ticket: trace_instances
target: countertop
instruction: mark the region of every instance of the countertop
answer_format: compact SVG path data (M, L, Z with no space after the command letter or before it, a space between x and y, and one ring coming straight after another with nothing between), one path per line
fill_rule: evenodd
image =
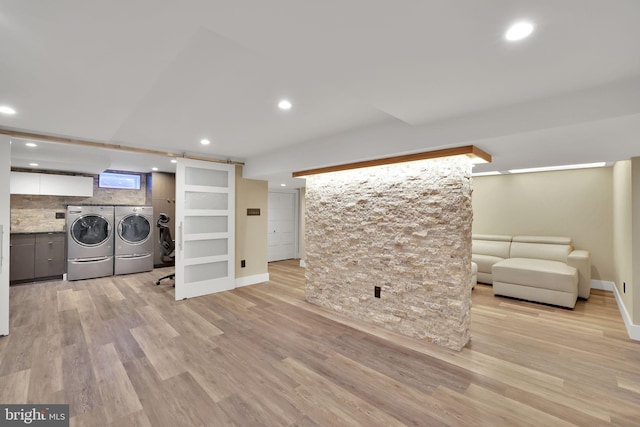
M63 231L20 231L16 232L14 231L10 231L10 235L20 235L41 234L64 234L67 232Z

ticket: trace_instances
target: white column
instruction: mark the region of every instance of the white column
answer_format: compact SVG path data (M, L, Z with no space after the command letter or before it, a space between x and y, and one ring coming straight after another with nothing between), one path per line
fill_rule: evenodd
M1 249L0 274L0 336L9 334L9 267L10 263L9 252L10 226L10 159L11 155L10 142L10 137L6 135L0 135L0 227L2 228Z

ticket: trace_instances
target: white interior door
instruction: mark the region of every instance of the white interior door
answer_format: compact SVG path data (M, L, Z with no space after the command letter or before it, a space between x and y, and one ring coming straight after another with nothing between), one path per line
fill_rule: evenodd
M183 159L178 159L176 174L176 216L175 299L180 300L235 288L235 241L235 166L226 164Z
M297 194L290 192L269 192L268 207L268 222L269 226L268 235L268 262L288 259L297 258Z

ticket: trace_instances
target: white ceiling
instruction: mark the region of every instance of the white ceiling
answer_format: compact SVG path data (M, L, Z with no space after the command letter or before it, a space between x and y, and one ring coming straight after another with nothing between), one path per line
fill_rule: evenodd
M296 0L236 0L229 2L206 0L149 0L96 2L61 0L53 2L0 0L0 105L10 105L19 112L13 116L0 115L0 127L143 148L244 161L246 176L297 185L302 181L287 179L294 170L397 154L474 143L494 155L494 163L478 168L484 170L604 160L613 161L640 155L640 54L640 3L636 0L350 0L311 2ZM94 164L114 169L147 170L162 159L126 155L130 166L102 151ZM531 37L519 43L507 43L503 35L508 26L518 19L530 19L537 26ZM76 146L71 151L47 153L48 160L57 155L58 167L69 170L88 163ZM12 154L14 164L38 157L37 150ZM276 103L285 96L295 105L288 113L276 109ZM213 142L207 148L198 143L205 136Z

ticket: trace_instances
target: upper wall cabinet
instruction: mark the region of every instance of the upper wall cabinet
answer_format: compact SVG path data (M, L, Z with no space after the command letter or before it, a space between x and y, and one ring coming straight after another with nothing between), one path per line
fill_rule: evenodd
M30 173L15 172L11 172L10 179L10 194L40 194L40 174Z
M50 195L63 196L93 197L93 177L31 173L25 172L11 172L10 189L11 194Z

